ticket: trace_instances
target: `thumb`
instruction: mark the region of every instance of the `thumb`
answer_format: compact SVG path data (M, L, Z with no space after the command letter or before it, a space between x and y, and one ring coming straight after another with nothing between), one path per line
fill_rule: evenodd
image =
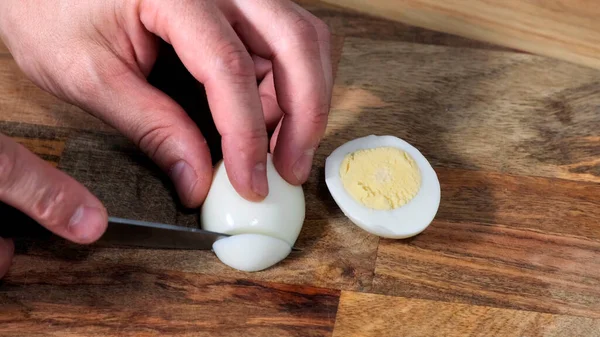
M5 275L9 268L11 263L14 250L14 246L11 240L0 238L0 279Z
M63 172L54 168L5 135L0 134L0 200L26 214L55 234L77 243L90 243L96 240L103 234L107 224L107 213L101 202L82 185ZM6 241L1 241L0 246L0 260L2 256L3 243L6 253ZM0 272L3 265L0 261Z

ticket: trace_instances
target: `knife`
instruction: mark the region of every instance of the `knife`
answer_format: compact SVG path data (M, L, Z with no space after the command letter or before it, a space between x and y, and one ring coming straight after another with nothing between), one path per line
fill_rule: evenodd
M200 229L145 221L127 219L111 216L108 220L108 227L102 236L95 244L115 246L124 246L169 249L179 249L210 250L215 241L230 236L227 234L217 233ZM57 236L20 211L0 202L0 237L30 240L59 238Z

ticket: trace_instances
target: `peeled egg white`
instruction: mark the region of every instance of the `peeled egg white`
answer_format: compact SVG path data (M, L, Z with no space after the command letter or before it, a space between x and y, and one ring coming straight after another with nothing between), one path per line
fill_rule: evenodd
M325 181L330 193L340 209L353 223L368 232L385 238L400 239L417 235L426 229L433 220L438 210L441 197L440 184L436 173L430 164L420 151L405 141L394 136L381 136L371 135L352 140L335 149L328 157L325 164ZM366 207L354 199L344 188L339 172L341 164L347 154L363 149L379 148L377 147L393 147L403 150L411 156L418 166L421 176L421 183L420 188L416 196L406 204L398 208L390 210L376 210Z
M302 187L291 185L281 177L275 168L272 159L272 155L268 153L266 170L269 187L269 194L265 199L259 202L249 201L241 197L233 187L228 178L226 167L222 161L217 164L210 190L201 209L201 225L204 230L234 235L216 242L213 247L218 258L226 264L241 270L255 270L257 257L265 260L265 265L274 265L286 257L297 240L305 219L305 201ZM245 234L261 234L259 240L257 236L244 237L237 240L237 236ZM288 248L285 252L281 247L282 242L287 244ZM235 243L244 243L240 248L235 248ZM238 260L232 256L239 253ZM248 263L245 268L243 260ZM231 252L225 253L228 248ZM278 258L266 258L270 256ZM234 260L238 263L230 263Z
M213 249L218 258L225 264L235 269L248 272L255 272L263 270L276 264L287 257L291 251L291 247L287 242L277 238L259 234L239 234L216 241L213 245Z

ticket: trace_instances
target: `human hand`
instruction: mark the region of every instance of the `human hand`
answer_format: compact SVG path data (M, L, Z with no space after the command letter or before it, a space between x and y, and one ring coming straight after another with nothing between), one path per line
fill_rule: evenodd
M329 59L329 32L323 23L293 2L278 0L247 1L235 0L111 0L107 1L77 0L5 0L0 3L0 33L21 68L36 84L63 99L81 107L111 125L131 139L171 177L184 204L191 207L199 206L205 197L211 183L212 169L209 150L199 130L181 108L166 95L147 83L146 78L157 57L157 35L172 45L185 66L196 79L204 84L215 123L221 135L224 158L232 184L241 195L250 200L261 200L268 192L265 168L268 140L265 122L277 122L284 115L271 142L275 165L282 176L293 185L306 182L312 163L312 156L325 130L332 86L331 65ZM265 77L257 87L256 74Z
M85 187L71 178L63 172L56 169L47 162L41 159L10 138L0 133L0 212L5 226L15 215L3 204L8 204L25 213L52 232L71 241L78 243L90 243L100 237L106 228L107 216L105 209L99 200L87 191ZM6 272L10 264L14 250L12 241L0 237L0 279Z
M222 138L222 148L230 179L239 194L250 200L261 200L268 192L265 165L269 142L265 124L278 125L270 145L276 167L282 176L292 184L303 184L309 175L314 151L325 131L332 87L332 73L329 55L329 33L326 25L296 4L279 0L244 1L238 0L108 0L104 1L80 0L5 0L0 3L0 35L23 71L37 85L64 100L85 109L129 137L171 177L182 201L186 206L195 207L202 203L210 187L212 172L210 153L202 134L180 106L145 80L156 60L158 36L171 44L190 73L205 86L213 118ZM106 211L99 200L80 184L47 164L7 137L0 135L0 199L24 212L54 232L76 242L95 241L104 231L107 219ZM257 86L257 76L263 80Z

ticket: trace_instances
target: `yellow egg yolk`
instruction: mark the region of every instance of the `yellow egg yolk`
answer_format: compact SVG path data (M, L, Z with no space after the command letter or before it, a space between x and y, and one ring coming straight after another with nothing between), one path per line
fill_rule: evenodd
M340 174L343 185L347 192L357 201L369 208L379 210L388 210L397 208L406 204L415 197L419 190L421 183L421 176L419 168L413 158L406 152L394 147L381 147L377 148L359 150L349 154L345 157L340 168Z

